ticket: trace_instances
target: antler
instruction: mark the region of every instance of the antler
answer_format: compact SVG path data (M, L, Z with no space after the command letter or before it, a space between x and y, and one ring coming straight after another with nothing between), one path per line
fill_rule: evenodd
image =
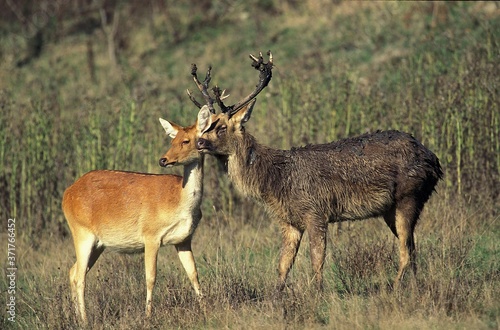
M211 80L211 71L212 67L210 65L205 78L202 84L197 77L197 68L196 64L192 64L191 69L191 74L195 83L205 99L211 113L215 114L215 110L213 106L215 100L216 101L223 110L225 107L222 101L230 95L225 95L225 90L221 91L216 85L213 89L214 93L216 97L214 100L210 95L207 89L209 84ZM188 89L187 93L190 99L200 110L203 105L199 103Z
M230 106L226 106L223 102L229 95L225 95L225 90L221 90L217 85L212 90L216 99L211 97L208 91L208 86L211 79L211 65L209 68L203 83L198 80L197 73L197 68L196 64L192 64L191 70L191 74L195 83L202 94L211 112L215 114L215 110L213 106L214 101L218 104L221 109L222 113L227 113L231 116L243 107L250 101L256 97L268 84L272 77L273 59L272 53L268 50L267 54L269 58L268 62L264 64L264 60L261 51L258 58L250 54L250 58L253 60L252 65L255 69L260 71L259 80L255 90L239 102ZM191 101L199 108L203 107L194 97L188 89L187 93Z
M268 84L272 77L273 57L270 50L266 53L269 57L269 61L266 63L264 63L262 52L259 53L259 58L257 58L251 54L248 56L253 60L252 65L255 69L260 71L259 78L259 82L256 86L256 89L242 100L235 104L226 108L230 116L239 110L243 107L250 101L256 97Z
M206 101L210 111L215 114L215 110L213 106L214 101L207 90L209 82L211 81L211 71L212 67L210 65L204 80L202 84L197 77L197 68L196 64L192 64L191 69L191 74L195 83ZM187 93L190 99L197 107L201 109L202 105L198 102L188 89Z

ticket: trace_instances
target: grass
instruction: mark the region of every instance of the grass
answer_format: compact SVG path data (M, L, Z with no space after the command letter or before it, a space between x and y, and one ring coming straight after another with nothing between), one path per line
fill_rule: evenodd
M88 277L87 300L91 328L102 329L159 328L309 328L401 328L405 329L428 328L482 329L495 328L499 320L499 263L498 224L492 223L479 226L469 219L487 217L478 210L445 213L451 208L437 198L428 205L417 231L418 265L417 288L409 286L404 290L393 292L390 286L397 269L397 243L381 220L353 223L339 232L331 225L325 273L325 291L321 296L316 293L309 266L307 237L303 243L283 299L277 300L274 293L279 242L277 229L262 216L260 227L224 222L205 218L197 232L193 247L205 296L201 303L197 300L172 247L166 247L160 251L158 280L154 295L154 317L144 322L145 286L142 255L122 255L105 252ZM75 328L76 320L71 308L67 272L75 259L70 240L53 237L34 249L27 241L19 245L18 311L18 328Z
M312 284L307 237L303 243L283 299L274 296L280 242L278 226L270 221L262 207L236 193L211 157L206 159L203 217L192 244L206 298L198 303L172 247L161 249L152 320L144 320L145 281L142 256L104 253L88 277L87 304L92 329L167 328L256 328L497 329L500 322L500 289L499 231L500 180L499 21L498 6L494 3L378 3L310 2L304 3L269 1L236 2L224 8L219 1L204 2L208 7L152 1L150 7L131 1L120 4L120 28L117 37L118 67L110 67L105 36L100 28L86 34L80 27L100 17L97 13L57 15L42 30L46 40L41 55L19 68L19 49L28 49L32 39L25 39L18 21L6 17L0 24L0 218L16 218L17 298L15 325L2 313L1 328L77 328L70 302L68 272L75 258L72 241L60 207L63 190L85 172L99 168L164 173L156 163L169 145L157 120L160 116L186 126L194 122L196 111L183 91L194 88L189 73L191 63L197 63L201 73L213 64L213 83L229 89L232 103L247 94L257 81L257 73L250 67L247 53L272 49L276 64L273 80L259 98L248 128L262 143L279 148L323 142L379 129L398 129L412 133L439 156L446 176L424 211L417 229L418 285L394 293L391 287L398 263L397 242L381 219L330 226L324 293L318 296ZM7 292L7 277L0 278L0 291ZM91 40L94 61L88 55ZM58 2L64 12L66 2ZM4 241L6 226L0 232Z

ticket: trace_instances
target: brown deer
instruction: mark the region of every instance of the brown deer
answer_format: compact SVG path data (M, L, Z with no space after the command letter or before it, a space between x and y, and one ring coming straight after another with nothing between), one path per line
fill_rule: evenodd
M72 295L77 314L83 323L87 323L84 298L85 284L85 277L106 247L119 252L144 252L147 291L146 300L146 316L150 317L152 306L152 294L156 277L158 249L163 245L173 245L197 295L201 295L196 267L191 248L191 238L202 216L200 208L203 190L203 164L204 156L196 150L195 144L211 114L207 106L200 110L196 124L188 127L182 127L160 118L160 122L168 135L173 138L171 147L160 160L160 165L164 167L184 165L183 177L175 175L160 175L120 171L98 170L85 174L66 190L63 197L62 208L73 237L77 260L69 273Z
M279 264L279 290L284 289L287 276L292 266L304 232L308 230L312 266L317 286L322 288L322 270L325 258L327 229L328 223L364 219L382 216L389 227L400 243L400 262L395 284L400 282L409 266L416 274L414 234L415 225L423 208L443 174L437 156L409 134L397 131L386 131L366 134L325 144L310 145L289 150L278 150L259 144L254 136L246 132L244 125L250 118L257 94L267 85L271 78L273 65L272 56L269 52L269 62L265 64L261 55L258 59L253 56L253 66L260 71L260 80L254 92L235 105L226 106L219 99L219 88L214 88L215 99L223 112L209 119L208 128L197 142L197 148L202 152L226 158L228 175L237 188L244 194L252 197L263 203L271 216L279 221L282 232L282 246Z

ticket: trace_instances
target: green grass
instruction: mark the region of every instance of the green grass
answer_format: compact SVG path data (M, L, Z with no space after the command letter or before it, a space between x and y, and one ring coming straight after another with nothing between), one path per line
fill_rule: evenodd
M117 69L110 68L106 39L100 28L88 34L74 27L90 18L100 20L97 11L85 17L69 13L61 1L65 15L55 16L43 30L45 43L41 55L18 69L19 49L26 49L31 41L24 38L18 20L5 18L0 25L0 218L16 218L18 270L17 324L8 323L3 312L1 328L74 328L77 322L70 306L68 272L75 258L72 241L60 207L63 190L84 173L97 168L167 173L156 164L169 145L158 122L158 116L186 126L194 122L197 111L185 94L185 89L195 90L190 74L190 64L196 63L203 74L211 63L213 83L229 90L231 104L248 94L257 82L257 72L251 68L248 54L272 49L276 64L272 81L259 98L248 128L263 144L278 148L324 142L379 129L397 129L410 132L438 155L446 176L424 211L417 230L418 286L396 293L390 289L398 264L396 241L381 219L330 226L324 295L316 295L312 282L307 237L303 243L282 302L273 297L280 243L279 226L271 222L261 206L237 194L212 158L206 158L203 218L194 238L194 250L206 299L198 303L172 247L160 251L159 276L154 297L154 317L144 322L145 283L142 255L104 254L89 274L87 296L91 327L100 329L159 328L343 328L419 329L423 328L494 329L500 324L499 206L500 202L500 62L500 22L497 3L398 3L290 2L266 1L235 2L231 7L219 1L203 2L209 6L152 2L150 7L131 1L121 4ZM87 41L92 41L94 63L89 63ZM0 290L5 293L6 277L0 278ZM7 226L0 228L3 239Z

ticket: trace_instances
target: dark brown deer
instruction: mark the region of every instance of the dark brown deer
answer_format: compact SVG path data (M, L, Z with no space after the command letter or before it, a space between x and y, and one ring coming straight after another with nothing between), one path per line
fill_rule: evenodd
M282 247L279 265L279 289L283 290L288 273L292 266L304 232L308 230L312 265L317 286L322 288L322 270L325 258L327 229L328 223L333 222L359 220L381 216L400 242L400 260L399 269L395 282L399 283L409 266L416 274L414 231L419 215L443 174L437 156L409 134L397 131L380 131L325 144L310 145L289 150L278 150L259 144L254 136L246 132L244 125L250 118L255 102L255 97L270 81L272 74L272 57L271 53L268 63L264 63L261 55L259 59L253 58L255 67L261 72L260 81L254 92L233 106L225 106L219 99L219 88L214 88L215 100L222 109L223 113L211 117L211 121L196 144L199 151L227 158L227 171L231 180L242 193L263 203L272 217L278 219L282 232Z

